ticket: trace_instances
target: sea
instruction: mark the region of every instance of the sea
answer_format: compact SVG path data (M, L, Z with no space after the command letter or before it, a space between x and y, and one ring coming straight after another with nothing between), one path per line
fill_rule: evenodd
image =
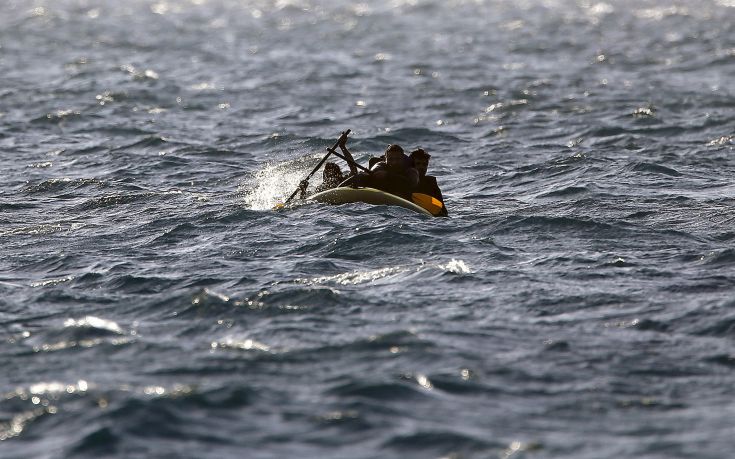
M735 0L119 0L0 0L0 458L45 458L594 459L729 459L735 448ZM431 218L400 207L292 201L276 211L348 128L348 147L361 165L391 144L426 149L449 212L448 218ZM310 177L310 189L321 183L321 169Z

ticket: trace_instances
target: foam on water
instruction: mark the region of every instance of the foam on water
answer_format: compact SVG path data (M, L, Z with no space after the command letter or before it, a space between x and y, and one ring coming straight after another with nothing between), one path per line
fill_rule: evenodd
M252 178L245 183L240 185L239 192L243 197L244 204L249 208L255 210L273 210L276 205L285 202L298 187L300 182L305 179L307 175L320 159L315 156L302 158L297 161L288 161L266 165L261 169L252 174ZM321 170L310 179L310 187L318 186L321 181ZM299 195L297 195L292 202L298 202ZM314 165L307 170L310 164Z

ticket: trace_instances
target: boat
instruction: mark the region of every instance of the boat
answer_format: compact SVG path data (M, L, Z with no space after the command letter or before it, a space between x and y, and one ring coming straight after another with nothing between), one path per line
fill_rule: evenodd
M323 203L336 204L356 203L360 202L375 205L388 205L399 206L427 216L434 216L430 211L418 204L389 193L373 188L366 187L362 188L342 187L337 187L317 193L306 199ZM421 203L422 199L417 201ZM438 203L439 201L434 199Z

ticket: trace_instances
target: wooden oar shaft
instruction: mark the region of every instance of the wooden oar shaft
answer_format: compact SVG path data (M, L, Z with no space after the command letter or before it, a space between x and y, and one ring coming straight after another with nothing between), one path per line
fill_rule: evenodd
M343 155L337 152L334 148L327 148L328 151L338 157L348 162L348 165L351 161ZM370 172L370 170L369 169L365 167L360 165L353 161L356 167L366 172Z

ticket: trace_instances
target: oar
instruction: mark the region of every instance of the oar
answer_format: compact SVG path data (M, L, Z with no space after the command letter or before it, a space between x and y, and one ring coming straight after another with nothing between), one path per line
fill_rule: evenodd
M347 158L343 155L338 152L333 148L327 148L328 152L344 160L349 164L351 161ZM369 169L356 163L357 162L352 161L354 163L357 168L369 173L370 171Z
M349 129L342 133L342 134L332 148L327 148L328 152L322 159L308 175L304 180L308 180L313 174L319 170L319 169L328 158L330 154L334 153L336 154L335 150L339 145L343 138L347 137L352 130ZM291 201L297 194L301 190L298 187L289 197L284 204L277 205L276 208L279 208ZM341 154L340 156L344 158Z
M443 202L427 194L419 193L412 193L412 201L416 204L425 209L435 216L439 216L441 214L443 207Z

